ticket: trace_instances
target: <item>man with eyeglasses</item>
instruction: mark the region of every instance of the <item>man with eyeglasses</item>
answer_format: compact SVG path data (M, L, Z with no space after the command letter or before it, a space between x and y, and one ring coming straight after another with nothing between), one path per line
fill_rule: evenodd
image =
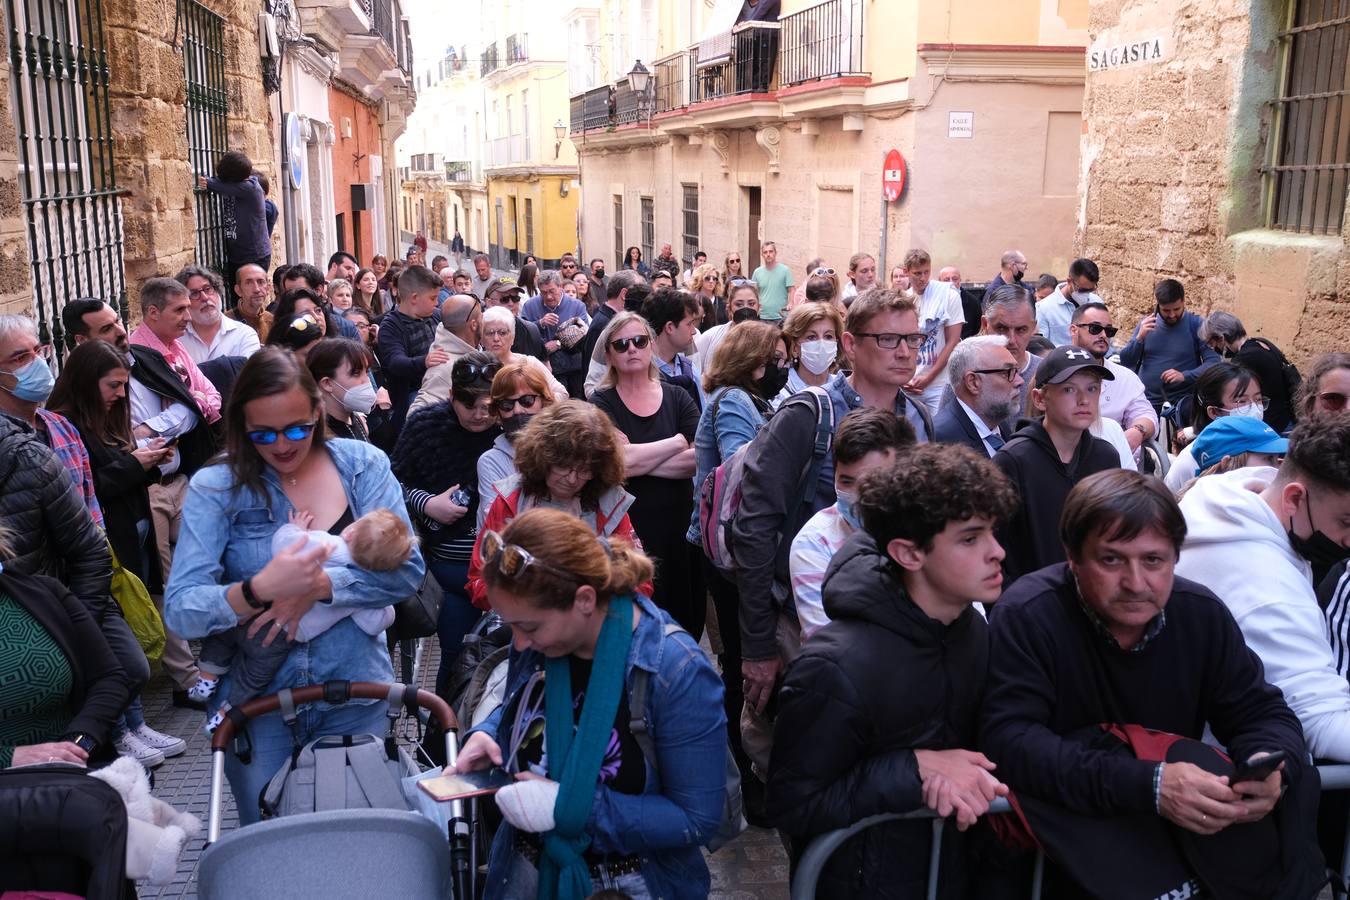
M247 325L224 316L222 312L223 296L223 284L216 273L195 265L190 265L179 271L174 279L187 288L190 307L190 320L180 340L183 347L196 363L200 364L212 359L224 357L249 357L261 347L257 332Z
M1196 480L1180 503L1188 528L1176 574L1198 581L1213 590L1233 614L1251 650L1262 659L1266 679L1281 689L1301 723L1312 757L1350 763L1350 619L1346 593L1328 597L1329 605L1321 607L1314 589L1350 552L1350 415L1314 416L1301 422L1290 435L1286 454L1279 468L1245 468Z
M804 483L812 471L816 431L826 419L812 412L814 405L786 401L759 432L745 453L740 505L731 530L731 548L737 563L736 582L740 593L742 649L747 714L761 715L775 690L775 679L783 664L779 651L780 611L791 606L789 546L804 523L818 511L836 502L833 455L829 451L818 466L815 484ZM913 378L918 350L926 337L920 330L915 302L897 293L877 288L859 296L848 310L842 342L845 354L855 363L852 372L841 372L825 384L836 427L851 410L869 406L890 410L913 425L918 443L930 441L935 430L927 408L906 394L903 387Z
M1007 349L1007 339L1001 336L987 335L969 338L957 344L948 361L948 373L953 393L934 417L934 440L945 443L962 444L991 458L1013 434L1007 421L1013 413L1022 379L1012 355Z
M1124 430L1126 440L1137 458L1140 447L1158 431L1159 423L1157 415L1146 395L1144 384L1134 372L1108 359L1112 340L1118 332L1112 324L1111 314L1104 304L1089 300L1074 311L1070 327L1070 337L1073 346L1087 351L1114 375L1114 380L1103 381L1100 399L1100 416L1118 422Z

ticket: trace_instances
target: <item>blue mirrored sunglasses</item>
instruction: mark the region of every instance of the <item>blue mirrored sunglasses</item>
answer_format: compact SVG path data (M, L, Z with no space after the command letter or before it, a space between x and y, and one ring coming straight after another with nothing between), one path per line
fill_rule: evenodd
M276 442L279 436L283 436L290 442L298 442L308 437L316 427L317 422L294 424L281 429L259 429L246 432L247 438L256 445L270 445Z

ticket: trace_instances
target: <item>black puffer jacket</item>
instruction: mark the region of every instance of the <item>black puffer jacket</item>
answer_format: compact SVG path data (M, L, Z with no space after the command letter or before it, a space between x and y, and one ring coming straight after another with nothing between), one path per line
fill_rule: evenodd
M0 413L0 525L8 531L12 552L4 564L16 574L39 574L57 578L85 602L97 621L102 622L107 614L121 615L110 597L111 559L106 538L87 510L81 496L59 459L25 423Z
M929 617L909 599L895 566L866 533L858 532L843 545L830 564L823 587L824 606L832 622L813 635L788 670L779 700L767 790L767 811L779 827L794 837L798 853L810 837L877 814L907 812L923 807L922 786L914 749L973 748L979 699L987 664L987 626L980 616L968 608L949 627ZM924 898L932 823L925 820L877 826L848 841L832 856L819 882L818 897ZM966 896L966 839L950 824L944 837L941 897Z

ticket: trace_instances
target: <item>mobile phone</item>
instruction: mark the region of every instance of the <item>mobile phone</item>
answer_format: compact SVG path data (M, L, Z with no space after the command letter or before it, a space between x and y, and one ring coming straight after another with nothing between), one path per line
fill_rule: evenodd
M1230 780L1230 785L1245 782L1263 781L1285 761L1288 755L1286 751L1279 750L1270 753L1266 756L1250 763L1243 763L1238 765L1234 774Z
M418 781L418 787L440 802L444 802L471 797L489 795L515 782L514 778L499 766L484 770L460 774L450 774Z

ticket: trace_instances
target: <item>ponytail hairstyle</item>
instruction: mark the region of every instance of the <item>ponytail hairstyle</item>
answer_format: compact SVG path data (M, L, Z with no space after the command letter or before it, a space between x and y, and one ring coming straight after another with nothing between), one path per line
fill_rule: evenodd
M539 564L524 568L515 578L509 578L500 571L496 560L484 560L483 573L488 587L503 589L541 609L569 610L574 604L577 588L585 584L595 590L598 605L606 604L613 597L634 593L638 585L651 581L655 570L652 561L625 539L609 538L607 546L582 520L560 510L537 507L516 518L501 535L504 543L518 546L533 556Z

